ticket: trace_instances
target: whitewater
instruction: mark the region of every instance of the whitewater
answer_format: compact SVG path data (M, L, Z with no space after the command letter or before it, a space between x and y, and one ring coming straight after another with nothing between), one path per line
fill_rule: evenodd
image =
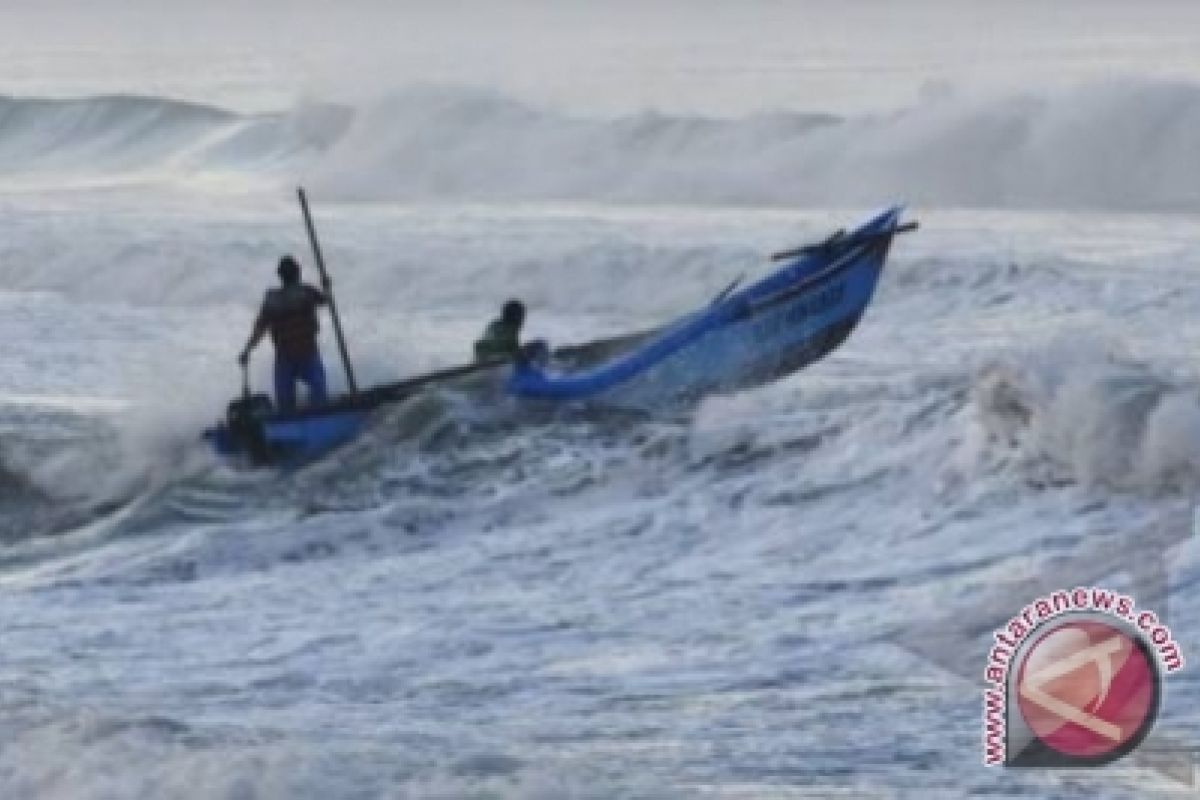
M278 71L221 53L206 79L191 61L145 84L143 64L99 59L98 76L0 81L0 669L0 798L418 798L1175 797L1194 792L1179 771L1200 736L1200 688L1192 664L1168 680L1161 716L1142 757L1102 771L1012 771L982 767L980 692L991 632L1045 590L1095 584L1130 593L1168 619L1185 657L1200 658L1200 557L1193 536L1200 471L1200 82L1144 68L1136 41L1091 53L1130 66L1118 77L1073 74L1059 85L962 87L916 79L905 66L864 105L795 101L782 43L769 36L756 64L768 101L741 108L742 83L713 81L723 103L658 102L687 83L639 50L622 69L583 47L599 99L593 105L546 77L535 88L436 69L362 97L316 91L279 103ZM363 438L310 467L285 473L239 471L217 461L198 439L241 386L235 360L280 253L293 252L314 275L293 192L308 187L360 383L390 380L464 362L480 329L510 295L530 306L527 335L563 345L646 328L702 305L737 276L766 274L772 252L819 239L897 201L922 228L896 242L864 322L832 356L783 381L656 416L538 415L452 387L425 392L375 418ZM840 87L887 69L867 60L846 66L822 50ZM703 47L685 63L704 76L734 72ZM639 69L652 103L617 103ZM320 340L335 388L343 384L328 324ZM268 386L270 357L260 349L251 366L252 385ZM53 76L57 49L33 56L8 48ZM248 62L254 91L226 90Z
M651 111L597 118L532 104L489 89L423 85L389 92L357 106L305 101L282 113L240 114L223 108L153 97L119 95L72 99L0 97L0 171L17 189L145 182L205 183L230 189L270 177L299 176L325 199L351 201L438 201L500 203L568 200L629 204L863 206L891 197L939 206L1171 211L1200 208L1195 130L1200 123L1200 88L1193 83L1129 78L1088 83L1050 92L957 97L952 90L930 92L907 108L852 117L802 112L762 112L735 118Z

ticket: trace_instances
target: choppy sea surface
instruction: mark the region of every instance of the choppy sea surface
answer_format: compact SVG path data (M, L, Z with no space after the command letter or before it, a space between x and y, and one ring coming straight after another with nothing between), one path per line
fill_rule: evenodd
M1129 592L1167 618L1186 658L1200 652L1200 558L1191 533L1200 467L1200 139L1200 87L1180 69L985 95L929 90L871 113L772 94L777 111L609 109L586 114L548 89L534 100L509 86L404 86L363 101L338 96L251 110L220 89L238 62L223 56L204 90L181 99L191 69L161 74L172 91L146 92L133 62L105 60L96 91L65 100L33 78L80 70L61 49L28 49L22 97L0 97L0 797L24 798L428 798L1173 797L1195 791L1159 762L1134 759L1101 771L1017 772L982 767L981 687L990 633L1044 590L1094 583ZM280 252L310 260L291 190L308 184L360 381L384 381L459 362L500 301L519 295L530 307L529 334L566 344L648 327L701 305L738 275L765 273L771 252L818 239L891 202L906 202L921 231L897 241L864 323L832 356L787 380L660 416L538 415L459 386L432 390L376 417L362 439L313 466L283 474L236 471L212 458L197 437L241 387L235 359ZM1178 753L1200 742L1200 685L1191 666L1167 679L1164 707L1146 754ZM1142 64L1146 39L1125 28L1074 62ZM914 77L891 60L878 67L898 88ZM253 361L252 383L268 383L266 348ZM337 386L336 350L327 329L321 342ZM728 74L728 64L706 51L708 74ZM622 72L596 78L618 97Z

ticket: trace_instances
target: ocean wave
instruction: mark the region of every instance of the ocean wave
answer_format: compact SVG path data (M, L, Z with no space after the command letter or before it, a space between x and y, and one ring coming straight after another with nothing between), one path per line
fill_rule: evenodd
M973 387L974 403L982 430L991 441L1013 448L1026 474L1039 484L1077 483L1156 494L1194 486L1200 471L1197 443L1200 439L1200 404L1194 387L1156 373L1152 366L1125 360L1094 345L1073 340L1061 340L1045 348L993 361L981 371Z
M994 97L961 97L951 93L929 93L912 107L887 115L848 117L781 112L722 119L647 112L615 117L586 117L530 105L492 91L453 87L413 87L355 107L307 103L277 115L241 116L216 108L158 98L114 96L75 100L0 98L0 175L36 173L121 175L136 170L154 170L185 178L212 172L248 172L277 186L304 178L326 197L343 200L596 201L600 202L830 206L876 204L883 198L901 198L926 206L1140 210L1200 208L1200 163L1195 158L1200 116L1200 84L1132 79L1082 85L1070 89Z
M345 127L348 111L336 105L302 104L285 114L243 116L217 107L157 97L126 95L108 95L73 99L0 97L0 174L12 178L51 176L62 182L103 178L122 178L145 173L183 177L213 172L270 171L276 177L294 168L297 161L330 147Z
M532 109L501 97L464 93L411 93L399 95L358 114L344 137L309 170L314 183L326 194L349 199L403 198L544 199L564 198L626 202L809 205L861 205L899 197L923 205L1128 209L1200 206L1200 164L1194 159L1200 115L1200 87L1177 83L1134 81L1089 85L1053 94L977 99L932 96L913 107L891 115L844 118L789 114L766 114L726 120L647 114L593 121Z

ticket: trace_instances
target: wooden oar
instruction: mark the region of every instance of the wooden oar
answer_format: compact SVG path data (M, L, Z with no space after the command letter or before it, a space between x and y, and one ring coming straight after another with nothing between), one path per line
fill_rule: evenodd
M511 359L490 359L469 364L452 367L394 382L373 387L361 393L360 397L375 402L385 402L399 399L424 386L488 370L511 363Z
M349 391L352 396L357 394L357 387L332 289L326 288L326 294L337 341L345 372ZM322 278L323 285L327 287L331 285L317 236L304 189L300 186L297 191L303 216L315 261Z

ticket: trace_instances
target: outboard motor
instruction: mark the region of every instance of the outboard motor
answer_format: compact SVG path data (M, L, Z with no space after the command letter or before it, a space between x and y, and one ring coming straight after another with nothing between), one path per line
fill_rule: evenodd
M273 403L268 393L251 393L247 366L243 365L242 373L243 383L241 395L230 402L227 408L224 428L224 432L231 450L235 452L244 452L249 456L253 464L258 465L269 463L271 455L264 429L264 421L274 413Z
M263 421L275 411L270 396L264 393L246 393L230 402L227 408L225 424L230 439L234 446L244 451L255 464L264 464L270 460L270 453L264 430Z

